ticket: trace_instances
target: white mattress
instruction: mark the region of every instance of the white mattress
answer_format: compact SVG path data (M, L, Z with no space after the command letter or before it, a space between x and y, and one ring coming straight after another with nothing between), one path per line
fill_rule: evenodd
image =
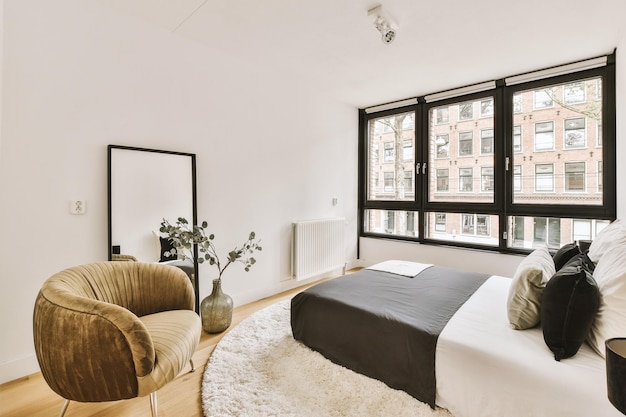
M436 356L437 405L446 408L456 417L617 417L622 416L607 399L605 361L585 343L574 357L557 362L552 353L545 344L541 329L513 330L509 325L506 313L506 301L511 278L493 276L487 280L457 312L445 327L438 340Z

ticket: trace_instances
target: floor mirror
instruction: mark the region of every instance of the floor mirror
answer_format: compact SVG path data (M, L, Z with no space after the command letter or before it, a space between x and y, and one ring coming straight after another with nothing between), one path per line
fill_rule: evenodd
M181 268L189 275L195 290L196 302L196 311L199 311L199 302L197 262L171 259L164 255L165 247L159 231L162 220L166 219L173 224L178 217L184 217L192 224L197 224L196 175L196 154L164 150L114 145L108 145L108 259L147 262L165 262Z

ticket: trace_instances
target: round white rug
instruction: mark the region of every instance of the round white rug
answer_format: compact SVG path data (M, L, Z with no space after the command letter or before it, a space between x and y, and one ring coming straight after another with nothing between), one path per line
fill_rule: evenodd
M280 302L255 313L243 321L222 338L214 350L205 370L202 387L202 404L205 417L239 416L350 417L380 416L409 417L453 417L448 411L443 409L434 410L402 391L391 389L380 381L369 378L337 365L293 339L290 324L290 300Z

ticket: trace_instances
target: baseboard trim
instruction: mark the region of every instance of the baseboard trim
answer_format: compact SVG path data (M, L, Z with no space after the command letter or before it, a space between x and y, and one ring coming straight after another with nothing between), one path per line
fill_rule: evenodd
M0 384L2 384L31 375L40 371L39 365L36 356L33 354L11 361L0 363Z

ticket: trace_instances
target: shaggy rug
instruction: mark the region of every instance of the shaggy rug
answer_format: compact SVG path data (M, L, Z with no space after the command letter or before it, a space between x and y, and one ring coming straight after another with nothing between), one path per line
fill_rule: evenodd
M337 365L293 339L290 324L290 301L282 301L255 313L243 321L223 337L214 350L205 370L202 387L202 403L204 415L208 417L237 416L348 417L354 416L435 417L452 417L448 411L443 409L434 410L402 391L391 389L380 381L369 378Z

